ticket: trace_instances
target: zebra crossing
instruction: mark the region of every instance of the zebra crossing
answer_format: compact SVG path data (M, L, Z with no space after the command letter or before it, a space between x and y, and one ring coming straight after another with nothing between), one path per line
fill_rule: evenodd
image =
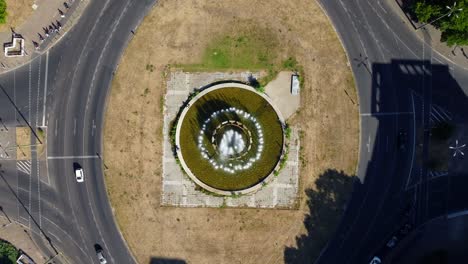
M444 176L446 176L450 173L447 171L428 171L428 175L430 179L436 178Z
M16 164L17 165L17 169L22 172L29 175L31 174L31 160L18 160Z
M433 125L444 122L448 122L452 120L453 118L452 114L447 110L446 110L441 107L436 105L432 105L430 113L430 121L432 125Z

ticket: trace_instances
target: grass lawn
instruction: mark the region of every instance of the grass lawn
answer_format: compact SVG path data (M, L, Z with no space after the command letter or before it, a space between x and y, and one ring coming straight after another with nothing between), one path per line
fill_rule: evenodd
M225 88L212 91L206 94L191 105L182 123L180 138L180 148L185 161L188 166L196 177L206 184L215 188L228 191L241 190L252 186L258 183L270 174L276 165L280 157L283 145L283 134L281 124L272 106L264 99L259 95L254 92L239 88ZM256 161L250 169L238 171L233 174L224 171L220 169L215 170L208 160L203 158L197 144L199 132L201 130L203 123L213 112L224 109L234 107L251 114L256 118L262 129L264 140L264 148L260 160ZM231 120L241 121L252 133L253 142L252 147L241 160L247 160L256 155L258 140L254 123L247 121L236 114L224 114L212 122L206 131L214 130L222 121ZM215 149L210 147L211 135L207 135L204 140L210 155L218 156ZM237 160L232 162L236 164Z
M203 54L201 62L196 64L175 65L181 69L192 72L198 71L202 72L213 71L240 70L248 70L252 71L261 70L266 70L268 74L259 81L261 86L265 85L275 77L279 71L285 69L299 71L302 73L302 69L294 57L289 57L285 60L281 61L278 56L280 48L276 35L269 30L264 29L257 27L247 27L240 31L232 34L224 35L220 35L214 38L206 48Z

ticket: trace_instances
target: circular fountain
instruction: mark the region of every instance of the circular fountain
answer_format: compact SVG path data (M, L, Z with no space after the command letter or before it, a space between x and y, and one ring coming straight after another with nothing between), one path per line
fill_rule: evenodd
M223 195L240 194L252 192L261 188L263 182L267 182L275 169L282 154L284 141L282 117L265 95L257 92L249 86L237 83L225 83L207 88L191 100L183 110L178 120L175 141L177 155L184 170L195 183L208 191Z

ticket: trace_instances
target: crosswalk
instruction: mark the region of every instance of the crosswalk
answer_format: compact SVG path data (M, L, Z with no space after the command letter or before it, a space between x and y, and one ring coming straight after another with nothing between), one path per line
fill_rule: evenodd
M446 110L441 107L436 105L432 105L430 113L430 121L432 125L436 125L436 124L444 122L448 122L452 120L453 118L452 114L447 110Z
M31 174L31 160L18 160L16 164L17 165L17 169L22 172L29 175Z
M428 171L428 175L430 179L436 178L444 176L446 176L450 173L447 171Z

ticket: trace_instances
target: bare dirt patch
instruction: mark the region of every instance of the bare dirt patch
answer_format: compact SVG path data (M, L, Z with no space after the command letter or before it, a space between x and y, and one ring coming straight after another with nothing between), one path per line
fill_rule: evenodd
M338 221L341 208L351 187L350 175L355 173L359 133L357 101L351 73L343 50L328 20L316 3L309 1L286 1L254 2L245 0L227 1L174 1L162 0L150 13L138 30L123 57L114 80L106 116L105 136L106 184L119 226L139 263L149 263L152 257L183 259L189 263L277 263L312 260L324 245ZM219 36L238 36L255 26L269 38L272 34L278 43L271 59L278 64L292 56L303 68L304 80L301 92L301 109L288 121L301 129L301 201L298 210L281 210L160 207L161 192L162 118L162 99L166 88L164 72L167 66L184 64L199 65L214 41L219 41Z
M34 0L6 0L7 8L7 16L5 24L0 25L0 32L8 31L12 28L16 28L20 26L33 12L32 5L34 4Z

